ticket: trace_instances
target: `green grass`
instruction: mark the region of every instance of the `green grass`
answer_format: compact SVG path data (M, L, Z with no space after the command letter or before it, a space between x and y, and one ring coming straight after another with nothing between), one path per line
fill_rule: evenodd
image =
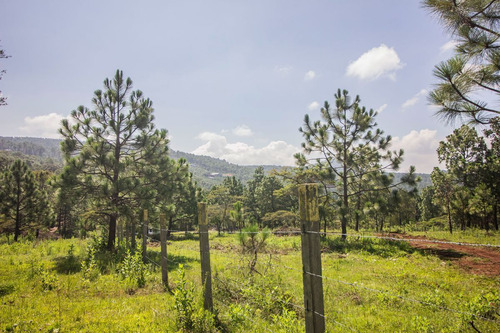
M345 332L351 329L360 332L475 332L466 313L478 313L497 322L474 318L474 325L483 332L500 332L500 317L491 311L500 311L500 278L469 274L450 262L443 261L435 256L415 250L406 243L373 239L348 238L345 243L332 235L322 240L322 261L326 324L328 332ZM175 307L177 297L163 288L160 269L154 265L149 265L146 284L144 288L132 287L123 280L118 272L119 265L110 260L103 272L93 282L85 278L80 264L87 256L88 241L73 239L37 243L21 242L12 245L0 244L0 332L29 332L33 331L52 332L179 332L178 313ZM211 234L210 239L214 302L218 320L218 331L237 332L304 332L300 236L270 236L266 251L258 255L257 273L249 274L248 257L242 256L236 235L222 235ZM202 296L198 237L178 237L168 243L170 289L174 291L179 287L181 274L177 265L183 265L188 287L193 285L193 306L198 329L201 321L209 322L200 311ZM484 242L484 235L471 233L457 234L455 241ZM160 262L159 246L150 246L147 254L154 262ZM487 239L488 243L498 244L498 233ZM444 239L441 235L427 232L428 237Z

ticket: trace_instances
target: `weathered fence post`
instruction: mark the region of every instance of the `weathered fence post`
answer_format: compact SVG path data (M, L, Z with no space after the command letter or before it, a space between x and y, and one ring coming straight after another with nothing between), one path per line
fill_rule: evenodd
M299 207L302 232L301 236L302 250L303 276L304 300L306 329L306 333L314 333L325 332L325 325L322 278L321 255L318 198L318 188L317 184L305 184L299 186Z
M210 262L209 241L208 228L206 208L206 203L198 203L198 216L199 228L200 250L201 267L202 275L202 283L204 291L204 309L212 311L213 309L212 291L211 280L211 271Z
M147 260L147 246L148 226L148 210L146 209L145 208L144 213L143 227L142 244L142 254L143 262L146 262Z
M165 214L161 214L160 217L160 230L161 252L161 259L162 277L162 281L164 286L168 288L168 268L167 245L167 233L165 219Z

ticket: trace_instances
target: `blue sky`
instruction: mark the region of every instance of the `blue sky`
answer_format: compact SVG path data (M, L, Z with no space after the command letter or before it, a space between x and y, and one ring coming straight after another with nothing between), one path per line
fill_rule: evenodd
M348 1L344 0L162 1L74 1L0 0L0 44L12 58L0 60L0 68L8 70L0 83L9 105L1 108L0 136L56 137L60 121L79 105L89 106L94 90L102 88L102 82L119 68L134 81L134 87L143 91L154 103L157 127L169 130L172 149L219 157L238 164L293 164L292 154L300 149L302 137L298 130L306 113L319 120L319 107L327 100L333 103L333 95L339 87L361 97L364 106L378 110L377 122L382 130L394 137L393 148L405 148L406 159L403 170L415 164L418 172L430 172L437 163L435 148L454 129L433 116L434 110L426 101L428 92L436 82L432 74L434 65L452 56L450 36L417 0Z

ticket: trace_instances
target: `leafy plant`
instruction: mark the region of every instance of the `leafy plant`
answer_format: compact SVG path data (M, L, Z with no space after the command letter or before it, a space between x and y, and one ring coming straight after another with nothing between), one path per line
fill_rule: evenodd
M126 281L126 284L130 291L136 287L140 288L144 287L146 283L146 279L149 273L147 265L143 263L141 256L139 252L133 254L128 251L125 257L119 266L118 271L122 279Z
M215 319L213 314L203 309L201 305L196 305L194 299L194 287L192 283L187 281L185 275L185 269L181 263L178 270L180 277L176 282L177 286L174 292L174 308L177 313L177 324L179 328L184 331L198 332L202 333L209 332L215 332Z
M45 269L43 269L40 276L41 278L41 284L42 290L46 291L50 291L51 290L56 289L57 286L59 281L58 277L53 273Z
M96 250L97 249L93 246L89 246L88 250L87 257L86 259L82 261L81 268L83 279L88 282L97 280L100 275L100 271L98 267L95 254Z

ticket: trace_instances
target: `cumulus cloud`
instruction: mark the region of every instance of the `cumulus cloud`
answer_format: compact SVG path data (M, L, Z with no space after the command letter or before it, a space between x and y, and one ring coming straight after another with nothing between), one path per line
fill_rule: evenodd
M452 40L453 41L449 41L440 47L440 53L442 54L454 49L458 44L458 41Z
M415 105L420 99L422 97L426 95L427 95L428 91L425 89L423 89L411 98L406 101L402 104L402 108L405 109Z
M304 79L305 81L309 81L313 80L316 76L316 73L314 71L310 70L309 71L305 73Z
M439 166L436 150L439 145L439 141L436 130L423 129L419 131L413 130L409 133L401 138L397 137L394 137L392 143L393 143L392 148L394 150L404 149L405 152L404 157L404 161L401 167L400 171L407 171L410 165L414 165L416 167L416 171L420 173L431 173L434 166Z
M379 114L385 110L387 108L388 104L384 104L382 105L375 110L378 114Z
M240 125L242 126L238 126L232 130L232 133L237 136L244 137L248 137L253 135L253 133L251 129L248 126L244 125Z
M393 80L395 80L396 71L404 67L404 66L394 48L390 48L383 44L378 47L376 47L366 52L353 62L351 62L347 68L347 76L357 77L362 80L374 80L383 77L388 77Z
M216 133L208 132L203 132L196 137L206 142L191 152L194 154L210 156L223 159L229 162L242 165L294 165L294 160L293 155L301 149L282 141L273 141L261 148L257 148L251 145L241 142L230 143L225 136Z
M308 110L313 111L315 111L319 109L320 108L320 104L316 101L311 102L308 106Z
M50 114L32 117L24 117L24 126L21 126L19 129L23 134L27 136L49 138L60 138L58 131L61 125L61 122L65 117L59 114L54 113L50 113Z

